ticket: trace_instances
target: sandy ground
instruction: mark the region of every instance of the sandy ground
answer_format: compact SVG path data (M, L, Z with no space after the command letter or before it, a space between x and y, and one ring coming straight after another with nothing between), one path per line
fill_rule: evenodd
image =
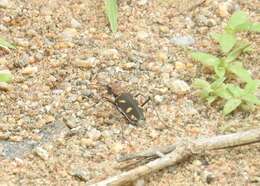
M189 49L209 52L214 54L218 53L218 47L210 38L209 33L221 31L231 14L237 9L241 9L248 13L253 21L260 21L258 5L258 0L239 1L207 1L196 7L199 1L155 0L135 0L119 1L119 33L111 34L104 12L103 1L79 0L68 0L64 1L54 0L0 0L4 5L0 10L0 35L17 44L18 48L9 52L0 49L0 69L8 69L15 75L8 91L0 91L0 185L79 185L103 179L120 171L114 169L116 155L120 153L128 153L143 150L156 145L175 143L182 139L193 139L204 136L211 136L255 128L260 126L260 117L259 108L252 112L246 113L239 110L227 117L221 115L219 105L208 106L199 99L191 85L195 77L207 76L199 64L192 61L189 55ZM169 168L140 179L136 185L162 186L173 185L260 185L260 145L256 144L245 147L215 151L207 154L203 157L196 157L178 166ZM133 126L127 123L111 104L101 99L102 95L109 96L103 86L117 80L122 81L124 89L134 94L141 93L146 97L151 96L154 100L154 104L148 103L145 107L146 123L142 126ZM244 57L245 65L252 73L255 79L260 79L259 48L260 39L258 34L250 34L245 37L252 43L255 52ZM157 118L156 109L163 123ZM139 102L144 100L141 96Z

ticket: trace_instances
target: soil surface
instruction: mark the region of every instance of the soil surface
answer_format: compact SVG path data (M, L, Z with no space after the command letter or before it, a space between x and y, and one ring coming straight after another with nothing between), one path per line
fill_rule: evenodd
M194 78L211 76L209 72L205 71L200 64L191 60L189 50L195 50L218 54L218 45L211 40L210 33L221 32L227 21L235 10L241 9L247 13L252 21L260 22L259 0L231 0L227 1L217 0L198 1L180 0L119 0L119 25L117 33L112 34L105 16L103 1L81 0L0 0L0 36L16 44L18 49L8 51L0 49L0 69L9 69L14 76L13 82L0 93L0 185L82 185L95 182L120 172L115 167L118 154L141 151L154 146L172 144L184 139L190 139L234 132L260 127L260 107L251 112L237 111L225 118L221 113L221 105L215 104L209 106L200 100L191 85ZM260 185L260 144L209 152L203 157L195 157L183 164L168 168L140 179L134 184L151 186L180 185ZM144 106L146 122L140 126L135 126L128 123L112 104L104 100L102 96L111 97L104 87L116 81L121 81L119 89L135 94L140 93L144 95L137 98L141 102L150 95L153 101ZM246 38L251 42L255 51L243 57L244 64L250 71L255 79L260 79L259 49L260 37L256 34L245 34Z

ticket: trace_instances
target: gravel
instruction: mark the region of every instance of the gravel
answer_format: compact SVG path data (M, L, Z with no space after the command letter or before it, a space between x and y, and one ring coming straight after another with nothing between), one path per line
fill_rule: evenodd
M199 99L191 85L194 78L208 75L200 65L189 58L189 50L203 51L215 54L219 52L216 44L210 40L209 34L221 31L233 11L239 8L247 12L253 21L257 21L256 1L208 1L198 6L202 1L179 0L162 2L145 0L133 1L119 1L119 31L112 35L105 15L103 1L80 1L70 0L66 1L10 0L0 0L1 13L0 26L1 36L17 45L17 49L8 51L0 49L0 69L7 69L15 76L10 84L0 83L0 185L79 185L98 181L119 172L115 167L115 159L119 154L141 151L154 146L171 144L183 139L192 139L259 127L259 108L249 114L239 111L225 118L221 115L217 104L209 106ZM259 184L259 143L245 147L240 147L230 150L207 152L208 166L201 162L175 166L139 179L134 185L248 185ZM124 118L111 103L105 101L102 97L114 98L107 93L105 85L111 85L115 80L123 83L122 91L130 92L134 95L142 93L137 99L141 104L149 95L155 103L149 102L143 107L146 120L141 126L134 126L127 123ZM256 62L259 48L255 47L259 39L257 34L249 34L247 39L254 44L255 52L246 55L246 66L256 79L260 79L260 66ZM201 158L195 157L195 161Z

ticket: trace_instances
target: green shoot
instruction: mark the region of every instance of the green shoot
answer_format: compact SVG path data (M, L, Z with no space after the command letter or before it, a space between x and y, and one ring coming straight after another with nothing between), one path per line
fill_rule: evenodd
M118 11L117 0L105 0L105 11L109 21L111 29L113 33L117 32L118 22L117 24L118 15Z

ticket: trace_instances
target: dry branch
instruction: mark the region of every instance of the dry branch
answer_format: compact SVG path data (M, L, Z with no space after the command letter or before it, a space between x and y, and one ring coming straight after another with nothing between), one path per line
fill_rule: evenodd
M206 150L211 150L227 148L232 147L245 145L253 143L260 142L260 128L255 129L243 132L225 135L221 135L208 138L203 138L192 141L185 141L175 145L175 149L171 152L162 157L152 161L146 164L133 169L127 172L124 172L118 175L109 178L103 181L93 184L93 186L103 186L107 185L111 186L118 185L124 185L124 184L135 180L144 175L157 171L185 160L189 157L195 154L204 154Z

